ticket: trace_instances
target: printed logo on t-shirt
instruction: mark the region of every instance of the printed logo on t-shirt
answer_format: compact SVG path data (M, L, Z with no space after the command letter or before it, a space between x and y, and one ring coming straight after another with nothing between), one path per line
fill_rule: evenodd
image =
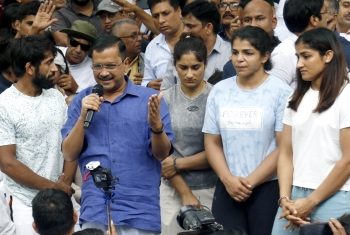
M191 112L194 112L199 110L199 107L195 105L194 105L187 107L187 110Z
M220 121L219 119L221 129L258 129L262 128L262 123L263 111L261 107L237 107L239 108L231 107L225 107L220 109L219 113Z

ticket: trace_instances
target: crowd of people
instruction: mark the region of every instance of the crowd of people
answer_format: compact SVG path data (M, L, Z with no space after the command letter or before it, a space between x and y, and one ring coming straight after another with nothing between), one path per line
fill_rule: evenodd
M349 79L350 57L350 0L146 0L45 0L0 0L0 235L31 235L111 234L126 235L176 235L186 231L178 224L177 215L183 206L209 209L227 234L272 235L320 234L319 229L335 235L350 234L350 132L350 90Z

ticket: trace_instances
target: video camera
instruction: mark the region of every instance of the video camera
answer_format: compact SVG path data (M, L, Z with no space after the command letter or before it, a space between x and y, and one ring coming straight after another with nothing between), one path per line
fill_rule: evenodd
M333 235L333 233L330 227L329 226L328 222L314 222L316 223L305 224L307 225L302 225L300 229L300 235ZM348 212L337 219L344 228L346 234L350 234L350 215Z
M106 210L107 216L108 230L111 235L112 233L112 226L111 211L111 207L110 202L111 204L112 193L115 188L115 184L118 179L113 177L110 169L102 167L99 161L90 161L86 166L93 178L94 183L97 188L102 188L104 191L107 202Z
M177 221L180 226L185 230L195 233L191 234L210 234L217 232L215 231L223 231L223 226L215 222L215 219L213 215L209 209L205 207L198 208L193 206L185 206L181 208L179 213L177 217ZM186 234L190 234L192 233L184 233Z

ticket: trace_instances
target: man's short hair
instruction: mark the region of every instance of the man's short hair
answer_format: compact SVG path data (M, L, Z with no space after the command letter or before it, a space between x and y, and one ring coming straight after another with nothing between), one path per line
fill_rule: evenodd
M148 5L150 10L152 11L152 8L157 4L163 2L167 2L175 9L176 9L180 6L179 4L179 0L147 0Z
M337 0L329 0L329 10L331 14L338 14L339 12L339 6L340 8L339 4L340 0L339 1Z
M320 13L323 6L324 0L288 0L285 4L283 12L283 17L286 25L289 30L293 33L300 33L304 31L308 27L310 19L313 16L317 17L321 19L322 17Z
M101 52L106 49L109 48L116 46L117 46L119 53L119 55L123 61L126 57L126 47L123 41L119 38L113 35L105 34L104 34L97 38L97 39L93 45L91 52L93 55L94 51Z
M220 30L220 24L221 18L217 8L214 3L203 0L196 0L186 5L185 5L182 11L182 16L184 17L190 14L191 14L200 21L202 22L202 25L210 23L213 25L213 30L214 34L217 34Z
M11 66L14 73L16 77L21 77L25 74L26 70L25 65L29 62L35 66L39 66L42 61L45 57L47 53L51 52L55 56L57 50L52 40L51 41L45 33L44 35L36 35L24 37L17 39L13 40L10 51L10 57L13 58Z
M101 230L94 228L89 228L79 231L76 232L72 234L74 235L104 235L104 232Z
M38 1L31 1L31 2L20 4L18 7L18 11L15 17L16 17L15 20L19 20L22 21L26 16L33 15L35 16L36 15L38 10L40 6L40 2Z
M3 12L3 18L1 19L0 26L2 28L7 28L12 30L12 28L11 24L16 21L19 17L18 17L20 5L17 1L6 6Z
M75 223L74 218L74 211L72 203L69 195L62 191L55 189L46 189L41 191L36 195L32 201L32 215L37 229L40 235L62 235L66 234L71 231Z
M125 24L136 25L137 27L137 22L135 20L128 18L123 18L125 19L120 19L115 21L112 27L112 32L115 28L116 30L120 28Z
M1 28L0 31L0 52L1 50L0 57L0 72L1 72L7 69L11 66L11 62L9 50L10 46L11 38L12 37L9 31L5 28Z

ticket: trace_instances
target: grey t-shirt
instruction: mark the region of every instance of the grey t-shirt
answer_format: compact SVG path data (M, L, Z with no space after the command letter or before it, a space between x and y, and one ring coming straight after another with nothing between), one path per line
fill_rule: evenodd
M204 135L201 130L202 130L204 119L206 103L210 90L212 86L208 83L206 83L206 88L200 95L193 99L191 99L185 96L181 89L180 84L178 84L163 92L165 101L169 107L169 111L171 116L171 123L175 135L174 150L173 156L178 157L186 157L204 151ZM214 172L210 169L204 170L183 171L181 174L188 186L192 189L202 189L214 187L217 178Z

